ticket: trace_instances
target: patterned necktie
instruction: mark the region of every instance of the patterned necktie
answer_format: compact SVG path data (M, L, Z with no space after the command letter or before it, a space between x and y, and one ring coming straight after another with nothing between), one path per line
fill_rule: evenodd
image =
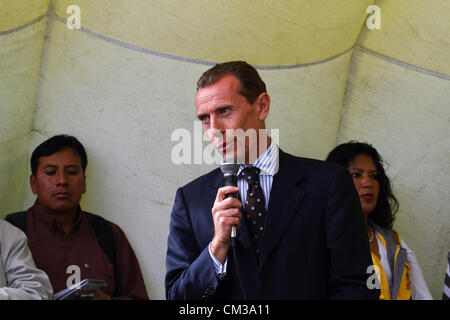
M253 240L257 254L259 254L261 249L262 237L264 229L264 224L266 212L264 194L260 185L259 176L260 169L253 167L248 167L243 169L241 174L248 184L247 197L244 206L246 214L246 220L251 239Z

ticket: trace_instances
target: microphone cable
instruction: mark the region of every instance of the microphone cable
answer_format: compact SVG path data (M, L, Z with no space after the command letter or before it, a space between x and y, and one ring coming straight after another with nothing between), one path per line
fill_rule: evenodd
M237 175L240 165L233 162L228 159L224 159L224 160L220 167L224 177L225 186L232 186L237 187ZM231 247L233 254L233 256L236 272L243 298L243 300L246 300L246 296L244 287L242 281L241 275L236 252L236 243L237 245L236 237L237 233L236 230L236 226L232 226L231 235ZM225 196L227 198L231 197L238 198L238 193L230 193Z
M238 261L236 253L236 237L231 237L231 246L233 254L234 262L237 276L242 294L243 298L243 300L247 300L244 288L241 277L239 269Z

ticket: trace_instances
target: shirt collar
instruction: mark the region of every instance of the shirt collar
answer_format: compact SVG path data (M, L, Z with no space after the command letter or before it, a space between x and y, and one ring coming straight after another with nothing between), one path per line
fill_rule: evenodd
M242 164L239 169L238 174L245 168L251 166L257 167L261 170L259 175L267 175L274 176L278 170L279 162L279 148L277 144L270 138L271 143L264 153L261 154L254 163L250 165Z
M60 228L56 222L56 219L42 204L37 198L32 208L35 217L40 225L41 224L44 228L49 228L55 232L64 232L61 227ZM82 219L81 209L79 205L78 206L74 225L71 231L76 231Z

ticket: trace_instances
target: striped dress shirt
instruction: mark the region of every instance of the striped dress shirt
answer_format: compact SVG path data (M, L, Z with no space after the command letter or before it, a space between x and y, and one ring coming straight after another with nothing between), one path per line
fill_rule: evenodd
M241 202L244 204L246 200L247 196L248 184L246 180L241 177L241 172L247 167L253 166L260 169L259 178L261 187L263 191L265 199L265 207L267 213L271 189L274 175L278 172L279 158L279 151L278 147L275 143L271 143L268 149L251 165L241 165L238 174L238 179L237 183L240 190L239 190Z
M248 183L240 174L244 168L251 166L256 167L260 169L259 178L261 187L263 191L265 199L265 206L267 214L268 212L268 206L274 175L278 172L279 164L279 148L271 139L271 143L266 151L260 155L252 165L241 165L238 174L238 179L237 184L239 188L240 199L243 204L245 203L247 197ZM226 274L227 263L228 259L222 265L212 253L209 244L209 253L214 263L216 274L221 277L225 276Z

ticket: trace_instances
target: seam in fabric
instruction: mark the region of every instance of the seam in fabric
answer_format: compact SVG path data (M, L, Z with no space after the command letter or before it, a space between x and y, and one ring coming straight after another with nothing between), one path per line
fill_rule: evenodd
M369 54L385 60L394 64L422 73L443 79L448 80L450 80L450 76L445 74L434 71L416 66L396 59L389 57L371 50L361 46L357 44L354 48L358 50Z
M171 54L154 50L149 49L142 47L130 44L122 41L111 38L88 29L81 26L80 27L79 31L86 33L100 39L125 48L139 52L153 55L173 60L192 63L196 64L207 65L214 65L220 62L190 58ZM343 55L352 49L353 49L353 45L352 47L336 55L326 59L318 61L307 63L287 65L274 65L270 66L260 65L253 65L256 69L265 70L273 70L292 69L305 67L324 63L337 58ZM66 23L65 19L54 14L49 12L48 16L62 23Z
M37 23L47 16L47 14L44 14L21 26L11 29L3 31L0 31L0 36L1 36L13 33L19 31Z

